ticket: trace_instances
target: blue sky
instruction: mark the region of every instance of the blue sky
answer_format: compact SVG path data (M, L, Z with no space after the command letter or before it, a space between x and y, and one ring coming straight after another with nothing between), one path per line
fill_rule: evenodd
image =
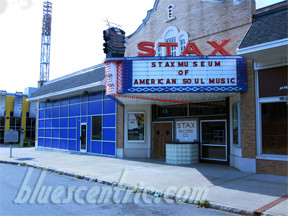
M126 35L132 34L138 27L146 16L148 10L152 9L154 4L154 0L107 0L103 1L95 0L52 0L53 4L52 29L51 50L50 80L103 62L105 57L102 51L103 47L103 38L102 31L108 27L104 21L107 17L109 21L122 25L122 29L126 30ZM18 91L23 92L25 87L36 87L40 72L41 35L42 21L42 0L0 0L0 55L1 59L0 68L1 73L0 86L0 90L5 90L10 93ZM257 8L280 2L280 0L257 0L256 3Z

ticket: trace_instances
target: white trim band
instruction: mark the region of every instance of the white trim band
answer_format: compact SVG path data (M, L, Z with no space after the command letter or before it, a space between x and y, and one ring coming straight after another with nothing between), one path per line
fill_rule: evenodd
M84 89L100 86L102 85L102 81L99 81L97 82L86 85L80 86L73 88L72 88L65 90L60 91L47 94L36 97L34 97L27 99L28 102L35 101L51 97L53 97L68 93L70 93L80 90L86 90ZM103 86L103 89L105 89L105 86Z

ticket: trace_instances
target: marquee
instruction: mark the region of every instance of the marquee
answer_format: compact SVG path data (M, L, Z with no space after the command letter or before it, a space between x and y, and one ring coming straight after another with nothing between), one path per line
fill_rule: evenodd
M106 59L105 65L106 85L106 94L140 93L185 92L243 92L247 91L247 77L246 60L237 56L203 56L199 57L195 56L191 57L164 57L125 58L117 59L113 58L113 62Z

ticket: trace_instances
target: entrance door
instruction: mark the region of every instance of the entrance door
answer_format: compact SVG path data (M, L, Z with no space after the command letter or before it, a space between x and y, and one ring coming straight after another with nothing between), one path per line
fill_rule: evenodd
M80 138L80 151L85 152L87 152L87 125L86 123L82 123L81 125Z
M154 152L154 157L157 158L165 158L166 156L166 143L168 142L172 142L172 129L173 125L172 122L163 122L159 123L153 123L153 134Z
M201 128L200 134L201 136L201 159L203 160L220 161L227 162L227 137L226 120L214 120L208 121L210 120L204 121L205 120L201 121L200 120Z

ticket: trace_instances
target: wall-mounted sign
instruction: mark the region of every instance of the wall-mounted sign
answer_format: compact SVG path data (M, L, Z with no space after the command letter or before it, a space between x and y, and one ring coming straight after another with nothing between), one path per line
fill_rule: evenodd
M145 117L144 113L128 113L128 141L144 141L145 137L144 131L146 130L144 128L145 124Z
M197 121L195 120L187 120L183 121L177 121L176 124L176 140L179 142L192 142L197 140L197 133L198 135L197 126Z
M4 117L5 115L6 98L6 92L3 91L3 94L2 91L0 91L0 117Z
M122 92L122 78L123 62L121 61L109 61L105 62L105 80L106 94L109 95L114 95Z
M14 108L13 117L21 117L22 113L22 107L23 93L19 92L16 92L15 97L14 104Z

